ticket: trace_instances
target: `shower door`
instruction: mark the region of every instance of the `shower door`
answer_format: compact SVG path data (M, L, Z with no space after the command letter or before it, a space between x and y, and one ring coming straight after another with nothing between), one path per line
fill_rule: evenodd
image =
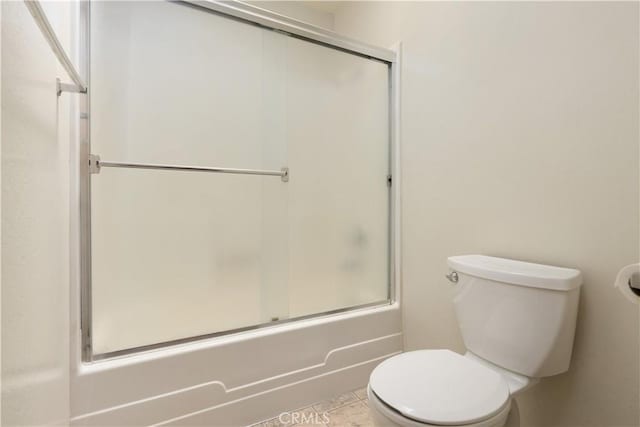
M84 285L85 361L184 341L390 301L389 264L389 64L209 12L188 5L171 2L92 2L90 33L90 134L91 172L86 196L89 204L90 278Z

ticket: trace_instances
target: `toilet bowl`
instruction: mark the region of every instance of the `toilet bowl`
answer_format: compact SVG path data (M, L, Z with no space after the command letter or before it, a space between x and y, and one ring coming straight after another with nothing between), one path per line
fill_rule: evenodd
M573 343L581 276L578 270L543 265L479 255L449 257L448 263L451 271L447 277L455 286L454 305L467 353L462 355L449 350L420 350L403 353L385 360L372 371L368 387L369 406L375 426L408 426L518 427L519 413L514 396L537 383L539 378L558 374L568 370Z

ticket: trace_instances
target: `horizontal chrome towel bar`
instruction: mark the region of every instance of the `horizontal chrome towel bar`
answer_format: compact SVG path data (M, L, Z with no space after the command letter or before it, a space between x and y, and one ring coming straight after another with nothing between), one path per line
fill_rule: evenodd
M288 182L289 178L289 168L283 168L279 171L269 170L247 169L208 167L179 165L156 164L121 162L102 161L98 155L90 155L89 162L90 172L94 174L99 173L102 167L142 169L163 170L185 171L192 172L205 172L235 174L255 175L270 176L279 176L283 182Z

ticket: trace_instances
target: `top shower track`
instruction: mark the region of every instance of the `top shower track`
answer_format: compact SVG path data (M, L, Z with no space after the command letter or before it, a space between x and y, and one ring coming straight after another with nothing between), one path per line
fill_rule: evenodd
M388 63L396 62L396 55L394 51L369 45L343 37L337 37L335 33L313 26L304 24L279 14L251 5L238 1L202 0L183 0L182 3L205 9L268 28L286 33L293 36L312 41L352 53ZM24 0L27 7L58 60L75 84L58 83L58 96L63 92L88 93L88 86L78 72L65 51L46 16L38 0Z
M268 29L284 33L294 37L310 41L333 48L389 64L393 63L397 60L396 51L371 45L339 35L329 30L302 22L257 6L240 1L210 0L182 0L181 3L204 9L229 17L235 18Z

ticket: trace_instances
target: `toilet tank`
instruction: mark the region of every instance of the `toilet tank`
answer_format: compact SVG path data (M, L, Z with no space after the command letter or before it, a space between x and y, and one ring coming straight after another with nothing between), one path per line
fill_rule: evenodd
M576 270L479 255L465 255L448 257L448 267L457 274L458 280L455 286L454 305L465 345L470 352L496 365L530 377L544 377L559 374L569 369L575 330L582 273Z

